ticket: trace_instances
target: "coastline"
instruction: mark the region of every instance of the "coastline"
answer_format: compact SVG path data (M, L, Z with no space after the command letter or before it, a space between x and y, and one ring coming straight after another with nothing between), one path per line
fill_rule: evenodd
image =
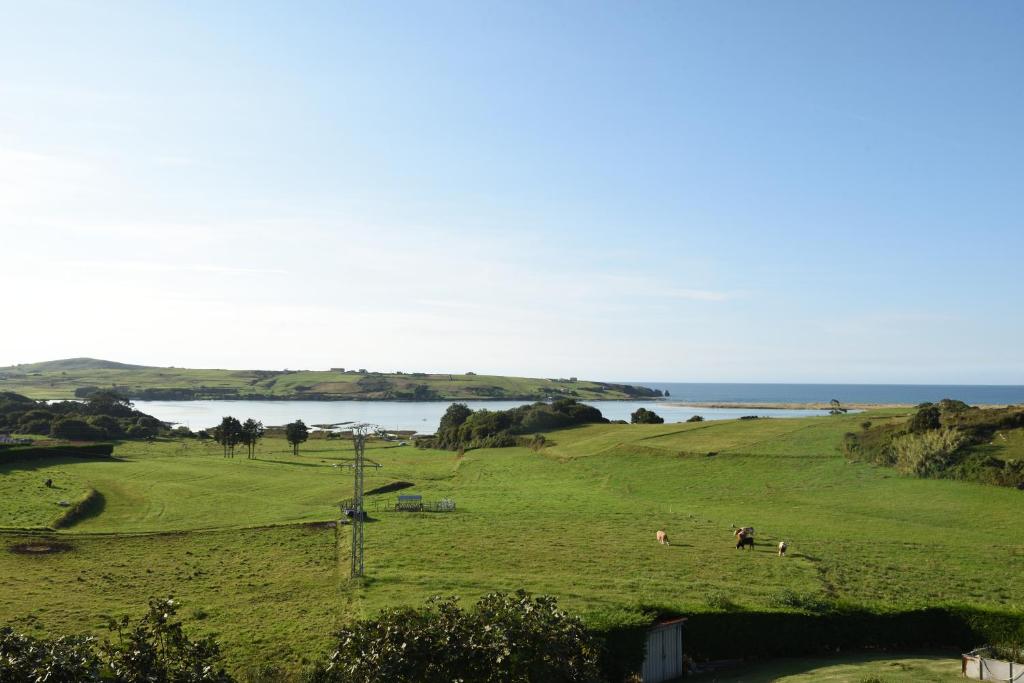
M677 401L669 399L656 402L660 404L680 408L690 407L694 408L725 409L772 410L830 410L831 404L827 402L700 402ZM917 404L903 403L843 403L841 408L853 410L888 409L902 408L913 409ZM985 405L984 407L1001 407Z

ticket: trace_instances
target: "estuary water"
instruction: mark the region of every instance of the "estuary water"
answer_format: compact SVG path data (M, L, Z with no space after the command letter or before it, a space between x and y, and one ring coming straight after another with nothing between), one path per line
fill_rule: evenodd
M392 401L248 401L244 400L192 401L134 401L136 408L163 421L184 425L193 430L208 428L220 423L222 417L230 415L243 420L250 417L261 421L266 425L281 425L300 419L308 425L350 422L367 422L392 430L413 430L423 433L434 433L442 416L453 401L410 402ZM668 422L680 422L698 414L709 420L733 419L746 415L786 418L828 414L822 410L791 410L726 408L716 409L681 406L649 401L594 401L587 403L596 407L610 420L629 420L630 414L641 406L654 410ZM526 401L461 401L473 409L503 410L521 405Z

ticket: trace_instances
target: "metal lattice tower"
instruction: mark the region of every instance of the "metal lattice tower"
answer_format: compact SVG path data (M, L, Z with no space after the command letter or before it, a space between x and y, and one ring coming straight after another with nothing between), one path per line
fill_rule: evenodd
M378 463L367 463L365 459L365 440L372 431L380 431L372 425L364 424L357 424L352 429L355 457L353 462L343 466L352 468L354 473L354 484L351 514L352 535L351 548L351 578L364 576L364 531L365 513L363 505L364 479L364 471L366 467L381 467Z

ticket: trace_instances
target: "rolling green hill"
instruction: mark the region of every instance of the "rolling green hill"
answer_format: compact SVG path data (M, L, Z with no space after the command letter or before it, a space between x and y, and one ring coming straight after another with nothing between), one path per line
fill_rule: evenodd
M692 616L802 613L821 603L887 612L956 604L1020 615L1024 610L1024 495L1015 490L957 481L906 477L890 468L849 461L841 452L842 437L865 420L905 419L895 410L845 416L654 425L591 425L548 433L545 448L468 449L464 454L372 441L367 455L384 467L367 475L367 490L398 480L415 484L402 492L454 498L459 508L451 514L397 513L374 508L398 494L370 496L366 543L368 579L348 582L348 529L328 525L338 516L337 501L351 496L351 475L335 465L352 456L348 440L311 439L295 457L283 440L267 438L254 459L224 458L218 445L193 439L127 443L117 446L114 459L0 463L0 623L35 632L101 632L104 617L139 611L149 597L172 595L183 602L193 632L217 634L235 671L263 661L297 667L325 648L337 623L391 606L417 605L432 594L458 594L467 602L488 591L523 588L554 595L569 609L603 620L631 619L645 606ZM62 532L50 531L60 500L75 500L95 489L103 503ZM735 551L731 526L755 525L759 546L752 552ZM66 543L64 552L36 555L6 551L17 545ZM782 538L790 543L789 557L779 558L773 548ZM672 546L655 543L658 528L667 530Z
M286 370L282 371L166 368L139 366L86 358L76 358L0 368L0 391L12 391L37 399L62 399L86 396L97 389L114 389L132 399L172 400L227 399L379 400L384 399L415 400L472 399L540 400L552 397L570 397L593 400L655 397L661 393L642 387L591 381L577 381L573 378L524 378L473 374L384 373L337 369L328 371Z

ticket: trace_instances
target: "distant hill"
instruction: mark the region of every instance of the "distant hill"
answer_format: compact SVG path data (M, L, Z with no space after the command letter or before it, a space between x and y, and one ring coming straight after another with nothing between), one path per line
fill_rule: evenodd
M81 357L18 365L0 368L0 372L56 372L81 370L104 369L137 370L146 368L146 366L128 364L105 360Z
M557 398L575 398L580 400L658 398L662 392L641 386L562 378L527 378L490 375L405 372L381 372L336 368L326 371L294 370L243 370L168 368L134 365L88 358L74 358L0 368L0 391L12 391L37 399L83 398L100 389L112 389L134 400L198 400L221 399L286 400L469 400L492 399L533 401Z

